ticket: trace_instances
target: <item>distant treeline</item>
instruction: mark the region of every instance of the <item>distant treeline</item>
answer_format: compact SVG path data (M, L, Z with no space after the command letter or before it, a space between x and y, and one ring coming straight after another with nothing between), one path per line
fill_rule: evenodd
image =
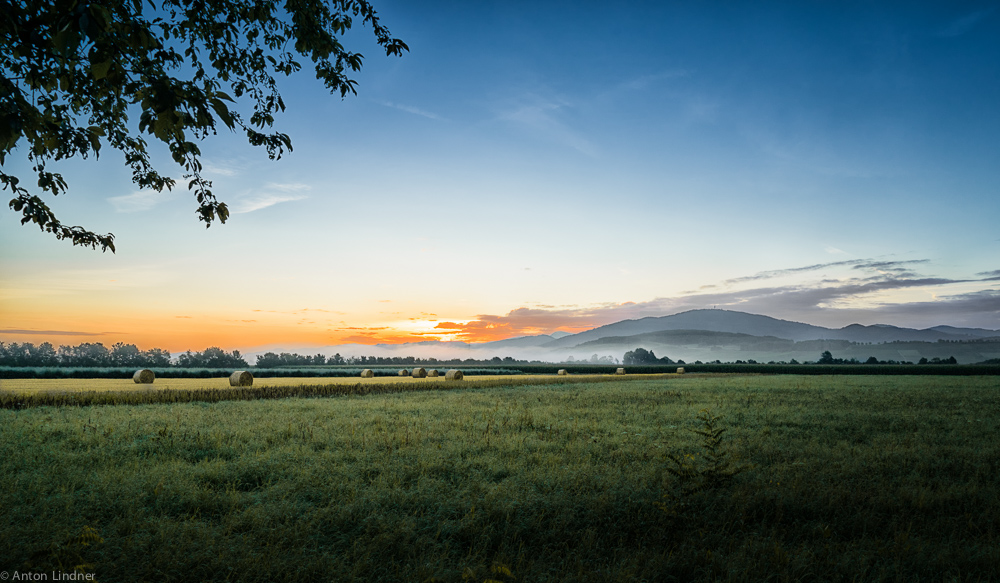
M163 367L171 365L171 354L165 350L157 348L142 351L132 344L116 343L109 349L101 343L84 343L74 346L63 345L56 348L50 343L46 342L36 346L31 343L15 343L5 344L0 341L0 366L35 367Z
M101 343L84 343L74 346L63 345L56 348L50 343L46 342L36 346L31 343L17 343L5 344L0 341L0 366L21 367L133 367L158 368L174 366L185 368L210 368L245 367L250 366L237 350L228 353L217 347L211 347L202 352L186 352L178 356L176 365L171 364L171 353L158 347L143 351L133 344L116 343L109 349Z
M643 348L636 348L635 350L626 352L623 357L623 363L626 365L649 365L662 364L666 365L673 364L685 364L683 360L674 361L667 357L657 358L652 350L647 350Z
M873 356L862 362L855 358L846 359L834 358L830 351L824 351L817 361L806 361L801 363L794 359L787 361L761 363L753 359L724 363L718 360L704 363L700 360L695 361L693 365L791 365L795 366L808 365L914 365L911 361L880 360ZM656 358L652 351L647 351L639 347L634 351L625 352L624 364L654 365L659 364L687 364L682 360L674 361L667 357ZM917 364L921 365L930 364L934 365L939 364L953 365L958 364L956 357L952 356L944 359L937 357L920 359ZM1000 359L992 359L977 364L1000 364Z
M322 353L311 356L294 353L277 353L269 352L256 357L256 366L260 368L267 368L300 366L316 366L367 365L372 366L385 365L497 365L541 363L541 361L535 361L517 360L511 357L494 357L490 359L456 359L440 360L436 358L421 358L410 356L377 357L373 356L343 357L338 353L326 358Z
M172 364L170 352L157 348L142 351L133 344L116 343L109 349L101 343L84 343L74 346L63 345L56 348L48 342L36 346L31 343L0 343L0 367L142 368L229 369L250 366L238 350L227 352L218 347L210 347L201 352L188 351L177 356L177 362ZM339 353L329 357L322 354L307 355L268 352L257 356L255 366L260 369L332 366L467 366L512 367L539 366L551 368L551 364L536 360L530 361L496 356L489 359L443 359L406 356L379 357L373 356L342 357ZM687 365L776 365L799 366L811 364L826 365L914 365L909 361L879 360L873 356L864 361L834 358L830 351L824 351L817 361L800 363L796 361L760 363L752 359L730 363L696 361ZM654 352L641 348L624 353L623 364L634 366L652 366L685 365L685 361L656 356ZM588 369L601 365L613 372L609 356L589 363L582 361L566 362L566 366L578 366ZM921 358L917 364L957 364L954 356L947 358ZM1000 364L1000 360L992 359L979 364Z
M824 351L820 357L816 364L826 365L831 364L863 364L867 365L890 364L903 364L910 365L914 363L906 361L901 362L893 361L879 361L875 356L870 357L863 363L858 360L853 358L847 359L834 358L830 351ZM957 364L957 360L954 356L944 359L936 357L929 360L925 357L920 359L917 364L923 365L924 364Z

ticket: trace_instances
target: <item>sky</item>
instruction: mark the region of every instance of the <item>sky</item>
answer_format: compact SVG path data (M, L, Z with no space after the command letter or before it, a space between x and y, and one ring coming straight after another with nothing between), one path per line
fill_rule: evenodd
M577 332L619 320L717 307L832 327L879 323L918 328L945 325L1000 329L1000 10L995 3L777 2L419 2L374 0L383 24L411 48L401 58L384 56L368 29L355 25L342 42L365 57L355 96L331 96L306 68L278 85L288 109L276 118L276 129L290 135L295 150L277 161L224 128L201 144L206 176L233 213L228 223L206 229L196 218L194 197L183 186L160 193L136 188L120 154L105 148L99 158L53 163L69 183L69 193L46 200L64 223L115 235L117 254L75 247L26 224L11 209L0 208L0 341L64 344L123 342L181 352L219 345L227 350L449 340L476 342L560 331ZM179 179L184 172L154 147L154 162L162 173ZM16 149L3 171L28 176L31 168Z

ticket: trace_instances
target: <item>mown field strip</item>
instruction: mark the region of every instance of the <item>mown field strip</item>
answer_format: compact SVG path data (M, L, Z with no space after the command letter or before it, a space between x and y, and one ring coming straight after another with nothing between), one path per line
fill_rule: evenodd
M0 390L23 394L48 392L182 390L222 389L230 387L228 378L187 379L163 378L152 384L136 384L130 379L0 379ZM363 384L380 385L399 383L441 383L446 382L442 376L418 379L410 377L378 377L365 379L358 377L292 377L254 378L253 387L347 385ZM457 385L508 381L513 385L548 383L559 379L590 380L613 378L626 380L636 378L650 379L676 375L578 375L562 376L550 375L484 375L468 376L462 381L447 381Z

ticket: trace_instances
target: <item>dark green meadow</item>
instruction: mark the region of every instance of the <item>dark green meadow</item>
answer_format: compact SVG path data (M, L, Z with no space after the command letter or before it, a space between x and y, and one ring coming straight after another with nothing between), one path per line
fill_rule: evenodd
M670 377L666 378L266 400L129 405L35 407L0 411L0 573L89 569L99 581L519 581L1000 581L1000 378L988 376L786 376ZM697 434L708 409L726 431L716 443Z

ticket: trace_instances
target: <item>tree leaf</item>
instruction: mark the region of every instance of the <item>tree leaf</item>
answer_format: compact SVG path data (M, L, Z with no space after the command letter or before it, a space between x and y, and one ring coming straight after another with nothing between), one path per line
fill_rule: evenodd
M112 65L112 61L106 61L99 63L93 64L91 67L91 71L93 78L98 79L103 79L107 77L108 72Z
M219 99L212 99L210 103L212 107L222 120L231 130L235 130L235 122L230 112L223 102Z

